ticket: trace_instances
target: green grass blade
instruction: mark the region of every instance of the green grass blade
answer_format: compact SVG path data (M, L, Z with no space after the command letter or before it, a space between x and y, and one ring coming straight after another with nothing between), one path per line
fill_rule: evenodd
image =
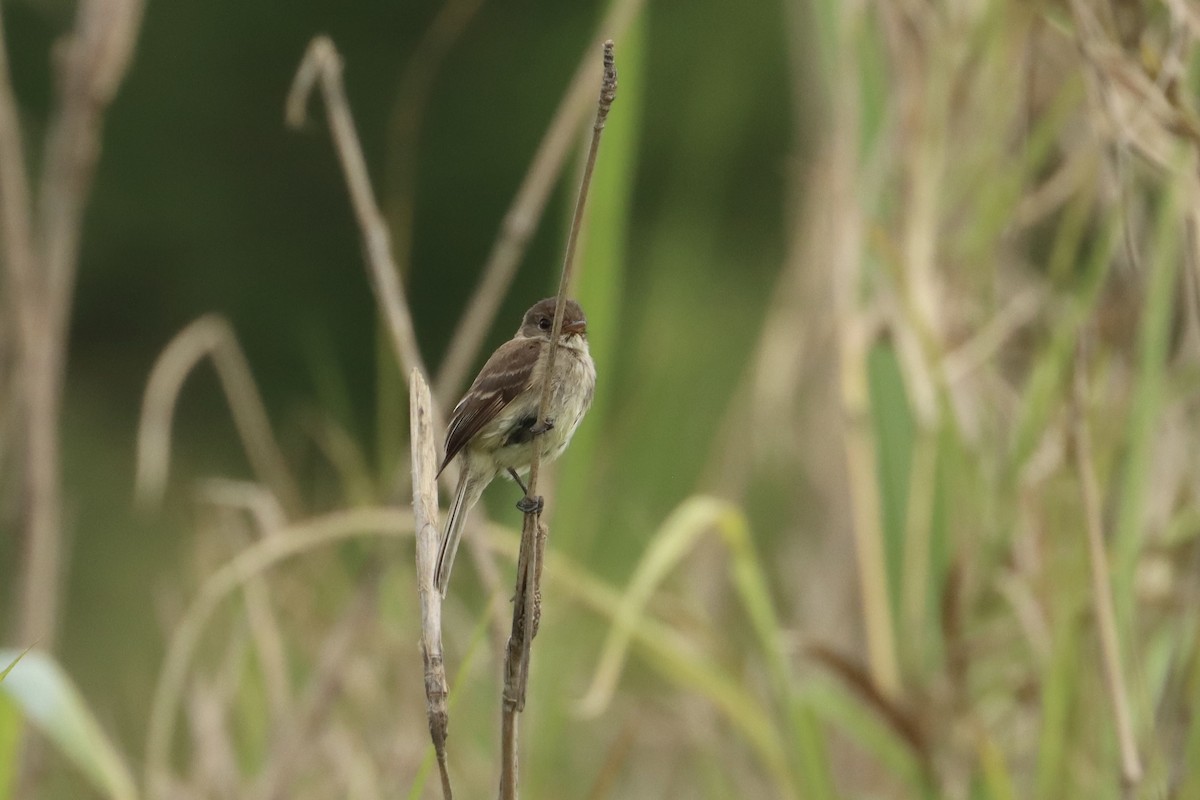
M0 682L3 682L13 669L32 648L32 645L31 645L11 659L11 660L0 673Z
M1185 770L1175 796L1179 798L1200 797L1200 714L1191 713L1182 755L1182 762ZM1188 699L1188 705L1192 710L1200 708L1200 657L1193 651L1190 671L1186 678L1187 690L1184 694Z
M1068 620L1061 620L1054 633L1054 648L1043 678L1041 702L1042 715L1036 775L1036 797L1048 800L1069 796L1065 789L1070 718L1078 681L1078 672L1080 668L1078 635L1075 624Z
M1002 750L995 740L985 731L978 731L977 749L983 785L992 800L1016 800L1018 796L1012 781L1011 773Z
M1186 236L1179 213L1181 198L1180 180L1175 180L1158 205L1149 276L1138 339L1138 372L1126 435L1127 452L1113 542L1113 586L1119 632L1124 653L1129 654L1133 621L1133 578L1143 539L1142 523L1147 481L1152 463L1155 436L1164 399L1165 376L1176 290L1180 243Z
M877 473L881 506L881 528L884 538L885 563L888 579L888 600L893 626L899 620L900 596L903 585L905 540L908 511L910 467L912 463L914 444L914 424L905 389L903 377L895 350L889 345L879 345L870 350L867 364L872 426L877 452Z
M705 654L696 650L692 638L644 615L637 615L628 628L629 642L637 648L647 662L672 685L706 698L744 738L776 784L781 797L795 798L801 796L795 785L789 758L769 712L742 684ZM614 622L623 604L623 592L598 579L588 570L566 557L552 550L547 550L546 577L554 583L555 592L575 601ZM507 555L515 561L518 539L513 531L503 531L496 543Z
M13 794L15 783L17 757L19 750L21 724L19 708L0 690L0 798L10 798Z
M114 800L134 800L137 794L132 776L111 739L106 735L72 681L53 659L37 651L26 652L19 666L8 673L0 689L20 710L92 784L103 795ZM17 657L17 652L0 649L0 662L10 661Z
M836 796L828 764L826 750L817 721L801 692L784 645L784 637L761 564L755 552L745 517L733 506L725 506L719 528L734 555L734 582L766 655L778 697L785 705L791 750L796 754L799 780L809 798L832 798Z
M1010 465L1010 483L1032 453L1048 427L1050 417L1060 405L1081 327L1090 317L1099 297L1118 239L1120 226L1115 217L1106 221L1084 265L1082 281L1070 299L1050 342L1037 359L1027 384L1019 413Z
M914 797L923 795L927 787L926 771L917 755L909 745L875 713L852 694L841 681L824 678L814 678L804 692L805 699L819 718L840 732L872 755L888 772L901 780L912 788Z
M717 531L733 555L733 581L768 660L778 699L784 706L791 747L797 758L797 779L806 789L806 796L821 798L834 796L819 731L798 690L782 642L782 631L775 612L765 576L754 552L745 518L734 506L714 498L693 497L683 503L665 522L654 536L612 615L613 624L601 654L592 685L581 704L585 713L599 713L612 696L636 628L645 618L645 606L666 575L692 550L697 540L710 531Z

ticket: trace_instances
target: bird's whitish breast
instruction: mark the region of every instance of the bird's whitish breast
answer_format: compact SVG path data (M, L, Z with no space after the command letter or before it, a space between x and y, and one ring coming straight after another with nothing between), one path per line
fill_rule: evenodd
M565 357L569 366L569 372L558 391L555 405L561 405L561 417L557 419L555 428L548 437L543 454L556 457L562 453L592 402L596 378L594 368L588 359L570 350L564 349L559 352ZM567 403L568 389L576 389L582 385L585 390L573 402Z

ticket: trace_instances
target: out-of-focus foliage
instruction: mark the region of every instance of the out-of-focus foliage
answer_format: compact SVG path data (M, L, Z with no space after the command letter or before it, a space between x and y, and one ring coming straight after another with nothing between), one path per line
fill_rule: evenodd
M1196 598L1200 320L1198 313L1200 17L1188 2L1145 3L701 3L650 3L616 45L622 84L599 161L578 283L600 372L598 401L547 491L552 535L528 707L522 718L522 788L528 797L1119 797L1124 775L1136 797L1200 794L1200 665ZM59 659L87 702L78 709L117 764L162 755L172 796L341 797L432 796L409 540L363 507L404 503L407 409L377 323L354 221L322 116L299 134L283 128L282 99L309 38L328 32L345 58L345 83L374 182L394 234L424 357L435 370L542 134L605 8L539 1L519 8L483 2L439 48L428 45L440 4L149 4L134 65L109 115L83 242L63 421L70 562ZM131 511L136 416L152 363L175 333L210 311L227 317L247 358L303 500L291 523L256 480L211 369L198 368L175 409L166 506L149 517ZM450 770L463 797L495 791L499 683L492 620L508 617L517 493L499 484L489 492L492 542L504 590L489 598L484 576L463 557L444 610L451 695ZM48 52L70 16L62 4L25 1L3 7L12 72L29 142L40 141L53 90ZM522 309L553 291L577 172L570 161L485 347L508 338ZM42 795L76 798L86 785L71 749L49 757ZM0 797L8 787L17 710L0 703ZM0 540L0 586L16 577L17 537ZM147 727L169 706L178 723L146 748ZM1091 511L1109 560L1097 567L1087 539ZM1142 772L1133 777L1120 745L1133 744ZM7 524L21 501L11 490L0 499ZM428 67L428 95L405 90ZM1091 509L1082 489L1090 478L1101 496Z

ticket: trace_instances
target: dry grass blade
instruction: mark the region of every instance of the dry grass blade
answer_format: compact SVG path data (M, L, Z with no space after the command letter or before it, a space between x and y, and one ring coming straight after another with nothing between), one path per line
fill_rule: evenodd
M375 619L380 571L377 565L372 565L357 590L353 601L324 640L314 674L292 716L278 725L270 755L265 760L265 768L257 795L262 800L278 800L291 796L293 775L307 749L322 737L322 721L328 717L330 709L340 692L345 675L344 667L356 640L368 630Z
M531 643L536 632L539 616L541 563L547 531L540 518L540 503L533 503L525 514L518 563L512 629L506 652L502 706L501 776L500 793L501 800L513 800L517 795L517 747L516 714L524 709ZM617 77L612 39L604 43L603 59L604 71L593 132L569 234L557 296L556 306L543 375L548 376L552 374L566 304L565 300L573 273L574 255L601 137L617 89ZM540 464L540 447L536 436L531 444L531 459L528 483L528 498L536 498ZM546 420L550 399L550 381L544 380L540 397L538 419Z
M104 114L127 70L141 22L141 0L92 0L78 4L73 28L59 46L58 103L47 130L35 216L21 144L20 123L8 73L6 53L0 52L0 204L13 308L19 347L15 383L21 393L23 472L25 498L25 556L18 613L18 637L23 641L38 640L44 648L52 650L58 613L61 549L61 493L59 420L66 362L67 331L86 204L99 154Z
M286 513L294 517L301 508L300 493L272 432L269 419L246 359L228 322L217 315L206 315L189 325L172 340L156 363L148 380L138 427L135 492L139 504L152 507L161 502L169 470L171 420L183 383L199 361L206 356L212 359L248 458L258 477L271 491Z
M270 590L265 580L259 577L246 581L244 596L247 626L255 647L272 724L278 725L292 703L287 653L277 614L272 604ZM210 479L203 482L198 493L210 502L234 509L240 509L249 514L259 535L270 536L286 525L286 517L274 496L259 484L221 479Z
M307 100L319 80L336 151L344 172L352 204L362 235L372 289L386 323L393 347L404 371L418 370L427 375L418 347L412 319L391 249L390 234L375 199L361 146L356 132L342 81L342 61L332 41L324 35L313 39L297 71L286 105L286 118L289 125L300 128L305 122Z
M349 539L373 537L400 537L412 529L412 514L398 509L363 508L332 514L292 525L242 551L207 579L175 628L152 699L145 754L144 797L168 797L171 782L169 764L179 702L184 694L185 678L205 627L220 603L249 580L291 557Z
M1082 493L1092 588L1093 610L1100 640L1105 679L1113 711L1120 752L1122 782L1132 792L1141 781L1143 770L1136 743L1129 696L1121 661L1109 565L1102 527L1100 491L1095 473L1090 434L1086 419L1086 403L1087 391L1083 347L1077 347L1071 407L1073 452Z
M421 612L421 647L424 664L424 679L429 727L440 775L443 797L449 800L453 795L449 778L446 754L446 741L448 730L448 687L443 656L441 610L442 594L435 587L435 572L439 547L438 505L436 480L437 460L430 389L419 371L413 370L410 379L410 408L413 508L415 532L416 576Z

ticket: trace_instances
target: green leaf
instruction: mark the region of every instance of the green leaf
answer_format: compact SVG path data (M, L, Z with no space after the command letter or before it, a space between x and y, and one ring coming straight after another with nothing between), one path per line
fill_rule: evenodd
M868 355L868 375L873 434L878 455L877 464L887 572L890 610L894 625L897 618L904 566L903 561L909 491L910 471L913 456L914 424L897 355L889 344L873 347Z
M20 660L20 665L11 665L0 688L0 692L59 749L104 796L118 800L133 800L137 795L132 777L119 753L93 716L75 685L52 658L38 651L28 651L22 655L12 650L0 650L0 662ZM0 777L3 777L4 748L11 723L6 712L0 707Z
M0 673L0 682L3 682L4 680L21 659L32 649L32 645L14 657L14 658Z
M13 796L13 791L21 728L19 711L11 701L0 691L0 798L8 798Z

